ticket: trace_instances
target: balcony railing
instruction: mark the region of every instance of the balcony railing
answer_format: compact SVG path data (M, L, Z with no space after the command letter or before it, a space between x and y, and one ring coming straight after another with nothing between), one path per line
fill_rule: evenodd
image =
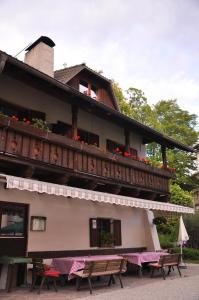
M52 133L46 132L29 125L8 118L2 117L0 120L0 152L2 157L10 157L33 164L36 162L42 163L42 165L51 166L62 168L64 172L70 171L79 176L85 174L91 176L96 180L103 179L115 184L123 184L127 186L141 188L162 193L169 193L168 184L169 179L172 177L172 173L167 170L156 168L139 161L134 160L128 157L124 157L114 154L106 152L94 146L86 145L68 138Z

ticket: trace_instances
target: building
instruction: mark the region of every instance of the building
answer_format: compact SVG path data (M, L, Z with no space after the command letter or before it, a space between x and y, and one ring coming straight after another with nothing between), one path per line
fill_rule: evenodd
M25 63L1 51L0 56L0 104L1 108L0 121L0 238L0 255L42 257L55 257L91 253L109 253L131 251L144 248L156 250L159 246L156 229L152 222L153 210L184 213L193 213L193 209L170 204L168 184L174 173L167 167L166 148L177 148L184 151L193 151L193 149L121 114L110 81L84 64L66 68L54 72L54 42L47 37L42 36L26 49ZM158 142L162 148L163 168L152 167L145 157L145 143ZM49 125L49 132L45 122Z

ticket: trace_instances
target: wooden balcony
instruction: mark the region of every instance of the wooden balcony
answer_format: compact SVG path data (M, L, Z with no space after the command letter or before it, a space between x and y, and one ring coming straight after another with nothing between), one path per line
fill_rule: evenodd
M45 132L30 125L7 118L1 116L0 123L0 172L4 172L9 174L27 177L31 177L43 180L48 181L102 191L138 197L144 197L148 199L167 201L169 193L168 182L172 175L170 171L156 168L139 161L106 152L94 146L89 146L62 136L56 134Z

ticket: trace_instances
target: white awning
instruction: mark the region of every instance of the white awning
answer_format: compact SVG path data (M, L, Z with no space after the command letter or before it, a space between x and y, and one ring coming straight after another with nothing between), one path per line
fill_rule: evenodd
M193 208L181 206L173 204L160 202L144 199L142 199L112 194L94 191L56 184L39 181L6 175L1 175L1 179L3 176L6 180L6 187L9 189L27 190L25 191L44 193L52 195L83 199L85 200L94 201L124 206L163 211L182 213L191 214L195 212Z

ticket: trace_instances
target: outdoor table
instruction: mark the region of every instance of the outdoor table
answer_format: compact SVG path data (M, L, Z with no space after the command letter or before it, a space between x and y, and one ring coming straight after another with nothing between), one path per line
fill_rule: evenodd
M121 253L122 257L126 259L128 263L134 264L138 266L139 266L139 275L141 278L142 274L142 264L144 263L160 261L159 260L162 255L165 255L169 253L161 252L137 252L135 253L128 253L122 254Z
M8 271L7 275L6 288L7 292L11 292L13 283L14 273L14 272L16 265L21 264L27 265L28 263L32 263L32 259L28 257L15 257L3 256L1 257L0 258L0 264L3 265L8 265ZM24 278L27 275L25 271L25 275Z
M71 257L57 258L53 258L52 263L53 268L54 268L62 274L67 274L68 276L68 280L74 278L73 273L80 270L84 268L87 261L91 261L96 260L94 261L103 260L108 260L121 259L122 257L118 255L95 255L93 256L89 256Z

